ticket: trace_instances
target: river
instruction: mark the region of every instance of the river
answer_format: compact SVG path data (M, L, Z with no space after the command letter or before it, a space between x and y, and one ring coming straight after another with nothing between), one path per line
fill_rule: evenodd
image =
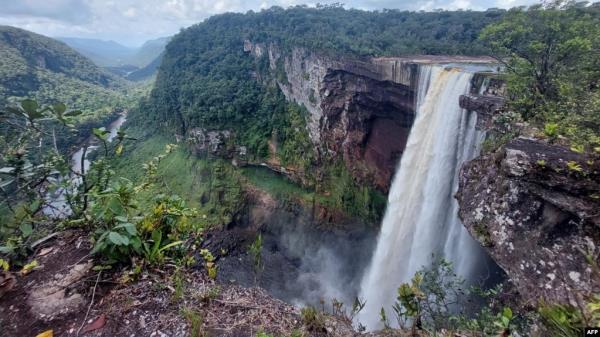
M59 183L65 179L69 179L74 183L70 184L70 193L73 194L82 181L80 176L83 160L83 167L86 172L89 168L91 163L89 159L89 155L98 149L97 141L91 136L71 157L71 174L67 177L60 177L58 181ZM60 188L52 192L46 194L47 205L43 209L43 213L52 218L64 218L72 213L66 199L67 192L64 188ZM110 123L106 129L110 132L107 139L110 143L117 135L117 133L126 120L126 115L122 114L117 119ZM87 145L87 151L85 149Z

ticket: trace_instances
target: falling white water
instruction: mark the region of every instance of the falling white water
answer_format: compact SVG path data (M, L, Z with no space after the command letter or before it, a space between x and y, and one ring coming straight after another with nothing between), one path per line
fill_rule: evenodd
M458 207L453 195L457 188L458 172L462 163L477 154L482 134L475 129L476 115L459 108L459 96L468 92L472 73L453 67L424 65L420 67L416 118L388 196L388 203L377 245L371 264L362 280L360 298L366 301L366 305L356 319L370 330L380 327L379 311L384 308L389 318L393 313L392 307L399 285L410 280L416 271L431 264L433 256L444 257L454 263L455 272L468 280L480 261L480 248L465 230L457 216Z

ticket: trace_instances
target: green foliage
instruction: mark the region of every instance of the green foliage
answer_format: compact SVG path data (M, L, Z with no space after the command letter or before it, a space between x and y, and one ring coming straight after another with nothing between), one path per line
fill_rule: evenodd
M57 104L53 107L43 107L33 100L23 100L19 106L5 109L1 116L4 120L4 137L0 137L0 167L0 194L3 211L0 227L0 253L5 254L11 258L19 260L26 255L28 246L32 242L43 232L38 230L43 223L44 216L40 211L49 204L45 197L46 191L54 186L57 176L66 174L68 169L67 160L54 148L46 148L43 141L48 134L46 121L53 122L59 118L66 119L66 107Z
M279 58L276 63L275 76L276 80L281 84L285 85L289 85L289 81L287 77L287 74L284 67L284 60L281 58Z
M153 264L162 264L164 260L164 251L170 248L180 245L184 243L184 241L178 241L167 243L163 242L163 236L162 231L158 230L154 230L151 235L151 242L144 242L143 245L144 258L148 263Z
M482 143L482 151L485 153L492 152L498 149L509 142L511 140L515 138L519 134L514 131L506 131L508 132L496 133L490 133Z
M344 55L367 56L378 56L412 54L482 54L486 49L475 39L478 33L485 25L498 19L504 12L500 10L490 10L486 12L454 12L450 11L432 12L412 12L386 9L378 12L369 12L358 10L347 10L335 5L321 5L316 8L309 8L305 6L298 6L286 9L276 7L256 13L248 13L244 15L225 15L212 17L207 24L235 27L242 24L246 26L244 33L252 42L265 42L276 41L286 48L299 46L318 51L333 52Z
M509 335L511 330L511 322L513 318L513 314L511 309L507 307L505 307L502 311L502 312L497 315L497 319L494 321L494 325L500 329L499 333L500 332L503 335Z
M187 208L182 199L176 196L157 195L154 200L154 206L139 210L138 191L148 187L148 182L144 181L140 185L136 186L129 180L125 178L118 178L107 188L97 191L91 189L90 200L91 217L97 221L97 239L92 253L99 253L108 259L106 263L127 262L132 256L140 256L150 265L160 265L165 261L166 253L183 244L191 232L200 229L190 224L190 219L196 216L195 210ZM161 155L152 159L150 163L158 163L165 155ZM147 177L151 181L156 172L148 172ZM174 147L168 146L165 153L170 153ZM100 139L106 135L101 132L96 133Z
M243 205L244 197L241 186L241 173L229 163L219 159L211 160L199 159L183 147L172 148L167 156L155 156L170 143L165 136L158 135L137 142L132 146L125 148L122 156L113 159L111 163L115 171L115 175L126 177L143 187L138 192L139 208L154 207L155 196L166 192L176 195L190 207L196 210L204 228L213 227L221 227L230 223L240 211ZM138 138L139 132L134 130L128 131Z
M443 259L437 259L430 268L424 268L416 273L410 283L401 284L398 290L396 302L393 307L399 327L410 327L413 332L417 329L423 329L435 335L443 330L456 331L468 331L475 335L485 337L494 337L500 334L508 336L515 327L514 317L511 309L506 307L500 310L495 299L502 288L494 288L486 290L475 288L467 289L463 280L455 274L451 264ZM472 306L479 300L486 303L482 306Z
M568 170L575 172L582 172L583 170L583 169L579 163L573 161L569 161L568 160L567 165Z
M388 10L381 12L369 12L357 10L345 10L338 6L320 6L313 8L298 6L286 10L276 7L256 13L217 15L176 35L167 46L154 89L149 98L130 114L130 122L141 127L161 125L168 130L184 134L192 128L199 127L207 129L230 130L234 133L236 144L246 146L249 159L263 159L269 154L267 143L275 132L284 145L282 151L285 163L304 168L314 159L307 137L302 112L287 104L279 88L274 86L274 79L285 86L288 82L283 58L276 59L271 72L268 56L255 58L244 52L242 46L245 39L258 43L277 43L285 57L293 47L305 47L311 50L332 53L336 55L371 56L410 54L481 54L485 49L476 39L477 34L487 23L497 21L503 11L469 12L413 13Z
M282 86L288 83L284 60L293 47L305 47L313 51L327 53L337 56L373 56L411 54L481 54L485 49L475 38L485 24L499 20L505 12L496 10L481 13L469 12L410 13L391 10L376 12L343 9L337 6L320 6L316 8L295 7L288 9L274 8L257 13L218 15L179 33L167 46L156 84L148 99L142 101L139 108L130 112L130 122L140 128L161 126L168 132L184 135L194 128L209 130L228 130L232 132L231 144L246 147L245 161L261 162L273 155L285 166L305 174L304 187L316 190L315 203L323 198L323 205L369 221L376 221L381 218L386 202L384 195L357 182L341 163L326 163L331 158L317 158L315 147L307 132L307 110L292 103L287 103L281 91L274 83L278 81ZM254 57L243 51L242 44L247 39L254 43L275 43L282 55L273 61L272 68L268 56ZM318 101L313 91L311 101ZM276 152L270 151L270 141Z
M316 158L315 153L314 146L308 134L306 119L308 113L305 107L301 107L294 103L290 103L287 108L287 112L281 124L278 128L278 134L280 143L280 147L278 153L284 165L289 165L296 166L309 173L310 168Z
M183 308L181 312L182 316L187 320L190 331L189 332L189 337L203 337L207 335L204 330L203 323L203 317L201 313L196 310L192 308Z
M544 134L549 138L552 140L556 139L558 137L559 133L558 134L559 124L557 123L546 123L544 126Z
M216 279L217 273L217 268L215 263L215 259L211 252L210 251L206 249L201 249L200 253L203 258L205 262L205 267L207 271L208 276L212 279Z
M438 331L442 328L452 328L448 324L452 315L451 306L458 304L460 299L467 295L464 290L464 280L457 277L452 268L452 264L442 258L434 262L433 266L416 273L412 279L410 284L402 284L398 290L398 296L394 308L398 322L401 326L405 326L408 321L412 321L415 324L422 324L434 331Z
M8 261L1 259L0 260L0 269L4 271L8 271L10 269L10 265L9 265Z
M262 253L263 244L262 240L262 236L263 235L259 234L251 245L249 246L248 251L252 258L255 272L257 276L263 268Z
M383 307L380 309L379 316L380 321L383 325L385 330L386 329L390 329L390 323L386 313Z
M108 262L126 261L132 256L142 254L142 243L138 233L134 224L123 222L109 229L100 229L95 233L99 235L93 248L91 254L101 253L104 257L108 258Z
M538 308L538 312L547 331L553 335L570 337L574 337L583 335L584 327L600 327L600 294L596 294L588 297L577 306L561 304L549 304L545 302L541 302Z
M322 334L326 333L325 322L325 317L323 313L319 311L315 308L311 306L309 306L301 309L300 313L303 324L308 331L318 334Z
M578 337L583 335L583 322L580 311L571 306L559 305L549 305L542 303L538 311L546 328L554 335L558 335L568 337Z
M40 107L34 100L24 100L19 108L9 109L13 120L10 125L16 128L13 132L16 136L14 141L2 147L2 164L9 165L2 169L2 179L3 203L12 214L9 224L1 226L1 254L14 258L26 255L29 242L38 235L36 229L42 226L55 226L57 222L64 226L81 226L93 231L94 248L91 253L101 255L106 263L127 262L134 257L142 257L148 265L161 265L167 257L176 257L180 246L203 227L191 221L196 215L196 211L188 208L180 197L161 194L154 195L153 203L148 208L138 208L146 200L140 199L139 192L150 187L157 179L157 168L162 159L177 147L170 145L166 147L165 153L151 160L143 180L138 186L127 178L116 177L110 163L114 156L122 153L126 141L134 140L121 130L111 143L108 139L108 131L101 129L93 129L92 133L103 149L100 158L96 158L88 169L72 172L73 179L59 179L69 176L69 159L54 150L42 147L40 139L48 134L47 129L49 125L41 122L48 119L58 121L66 127L70 127L72 119L80 113L68 111L65 105L58 103L48 107ZM42 210L53 206L52 199L46 197L47 191L60 188L70 211L61 218L47 218Z
M600 138L598 132L600 124L600 91L597 84L600 79L600 65L597 55L600 48L600 13L596 4L588 8L565 2L563 8L543 8L539 6L533 6L526 10L521 8L509 10L500 22L487 26L482 32L480 39L487 43L497 56L505 65L507 89L510 107L520 113L525 120L531 120L543 126L545 134L553 140L561 134L577 144L583 144L592 148L600 144Z
M274 337L274 335L269 334L263 331L259 331L258 333L257 331L256 337Z
M357 183L344 164L341 160L331 164L322 164L321 169L324 174L324 178L317 185L317 189L329 195L323 199L324 205L344 211L347 214L370 221L378 221L382 217L387 201L386 197L380 192L370 187L361 185Z
M43 104L53 104L59 101L63 102L77 109L96 116L105 115L117 106L124 107L132 103L120 92L126 89L126 84L121 80L98 67L90 61L62 43L47 37L16 28L5 26L0 26L0 97L0 106L25 97L34 97Z
M312 201L314 197L316 197L314 192L291 181L284 176L276 173L264 167L259 167L250 166L242 168L241 173L248 183L257 187L269 193L277 199L282 201L295 199L307 203Z

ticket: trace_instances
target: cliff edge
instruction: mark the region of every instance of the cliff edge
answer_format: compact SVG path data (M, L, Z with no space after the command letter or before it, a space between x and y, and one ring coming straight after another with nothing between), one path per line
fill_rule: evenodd
M488 153L466 164L461 172L458 192L456 196L460 205L460 218L473 237L480 241L492 257L507 274L526 305L537 305L540 300L552 303L566 303L576 305L578 298L600 291L600 280L597 263L600 251L600 159L589 155L574 152L566 148L535 139L515 138L493 153Z

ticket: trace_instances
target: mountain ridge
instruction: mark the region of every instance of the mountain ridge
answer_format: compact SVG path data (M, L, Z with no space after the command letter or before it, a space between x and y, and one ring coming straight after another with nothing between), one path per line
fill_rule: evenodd
M129 47L112 40L106 40L90 38L66 37L58 37L57 39L65 43L82 54L90 59L99 66L113 68L127 66L134 66L141 69L152 63L164 50L166 44L170 41L171 37L162 37L145 41L140 47Z
M126 81L99 67L63 42L19 28L8 26L0 26L0 102L5 104L20 98L36 98L42 103L50 103L56 100L62 101L73 108L95 110L122 98L120 91L126 87Z

